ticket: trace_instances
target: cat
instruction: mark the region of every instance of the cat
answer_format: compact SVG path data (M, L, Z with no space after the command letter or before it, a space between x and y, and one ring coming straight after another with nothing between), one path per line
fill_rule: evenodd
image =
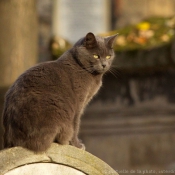
M73 47L62 55L57 60L40 63L24 72L23 74L19 76L12 86L9 89L6 94L3 112L4 140L4 148L8 148L16 146L20 146L36 152L44 152L49 148L52 142L64 145L72 145L79 148L85 148L84 144L79 140L78 136L80 124L80 119L86 106L98 91L102 84L102 76L109 70L114 58L114 54L113 45L117 35L106 37L95 36L93 33L87 33L86 36L77 41Z

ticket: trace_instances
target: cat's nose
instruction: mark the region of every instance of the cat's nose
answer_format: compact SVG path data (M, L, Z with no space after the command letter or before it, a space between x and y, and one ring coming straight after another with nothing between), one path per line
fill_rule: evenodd
M105 68L106 66L106 64L102 64L102 67Z

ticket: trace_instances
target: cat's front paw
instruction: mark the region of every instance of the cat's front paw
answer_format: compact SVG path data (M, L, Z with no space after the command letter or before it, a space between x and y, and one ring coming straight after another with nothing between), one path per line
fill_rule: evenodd
M81 148L79 149L86 150L86 148L84 144L82 142L81 144Z
M77 139L76 140L72 140L70 143L71 145L81 149L84 150L85 150L85 145L83 144L81 140Z

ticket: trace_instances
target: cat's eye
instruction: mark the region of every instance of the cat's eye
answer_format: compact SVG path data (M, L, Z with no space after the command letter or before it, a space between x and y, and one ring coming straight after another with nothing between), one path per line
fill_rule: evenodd
M100 56L95 54L92 56L96 59L100 58L98 57Z
M105 57L107 58L105 59L110 59L112 57L109 55Z

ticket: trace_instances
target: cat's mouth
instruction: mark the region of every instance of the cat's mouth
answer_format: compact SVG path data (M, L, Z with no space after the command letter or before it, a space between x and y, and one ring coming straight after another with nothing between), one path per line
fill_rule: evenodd
M108 66L106 65L101 65L97 64L99 65L93 65L91 62L88 67L84 67L88 72L95 75L99 74L103 74L108 71Z
M94 68L92 72L94 74L103 74L108 71L108 68L106 67L103 67L99 68Z

